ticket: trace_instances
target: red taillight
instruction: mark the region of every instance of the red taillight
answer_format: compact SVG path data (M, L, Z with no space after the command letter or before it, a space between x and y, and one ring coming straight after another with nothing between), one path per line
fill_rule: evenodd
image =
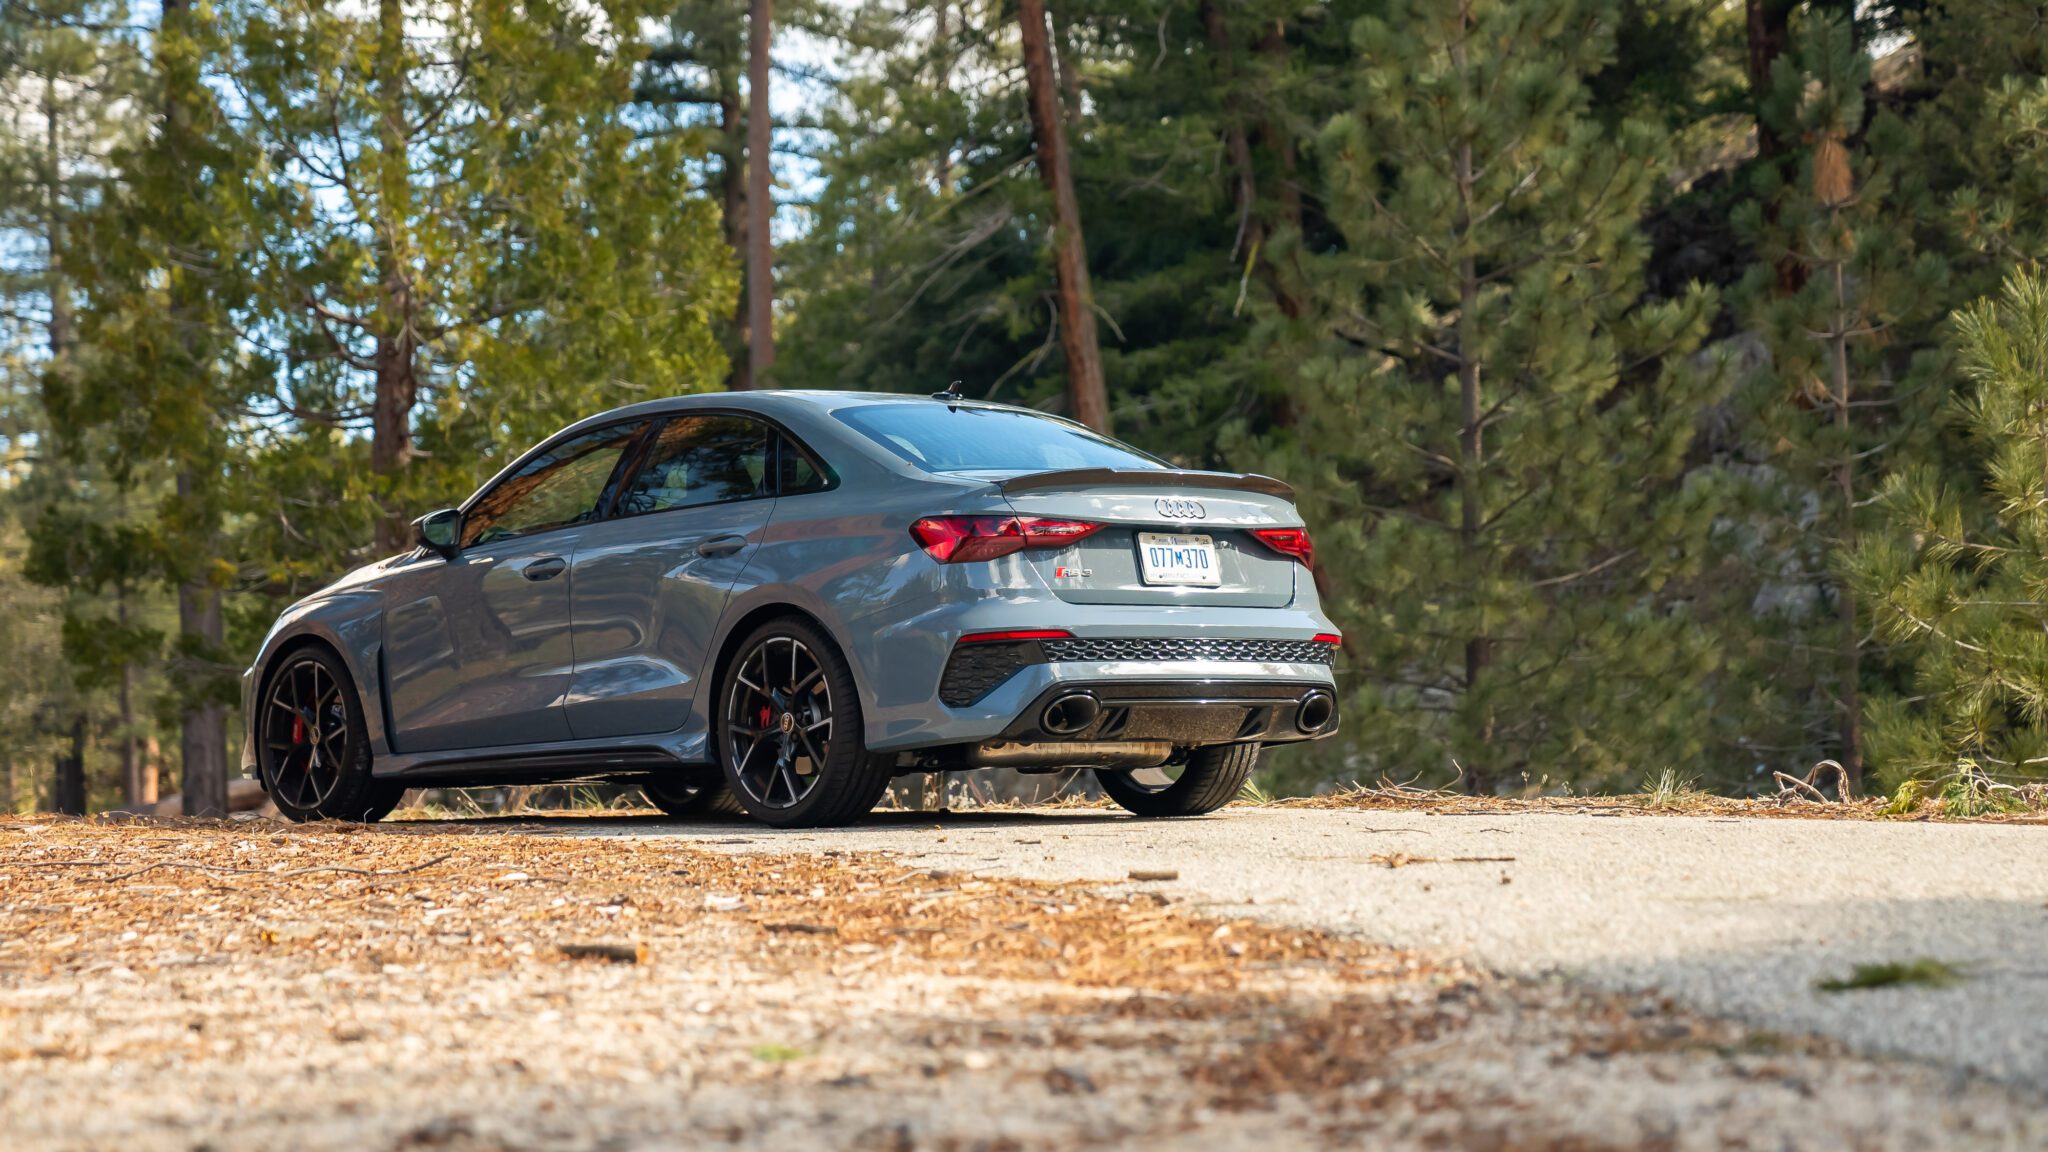
M1312 642L1317 643L1325 643L1333 646L1341 646L1342 638L1340 634L1332 633L1323 633L1314 636Z
M1314 547L1306 528L1259 528L1250 530L1252 534L1275 551L1295 559L1307 566L1313 567Z
M1031 548L1055 547L1083 539L1103 527L1096 523L1035 517L995 516L953 516L924 518L912 523L910 532L924 550L940 563L962 563L989 560Z
M1052 639L1072 639L1073 633L1060 629L1024 629L973 633L962 635L956 643L960 645Z

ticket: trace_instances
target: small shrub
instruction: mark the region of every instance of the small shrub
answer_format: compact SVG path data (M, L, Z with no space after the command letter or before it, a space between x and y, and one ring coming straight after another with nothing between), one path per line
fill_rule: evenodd
M1939 960L1924 958L1911 961L1858 965L1849 977L1822 980L1817 983L1819 991L1835 993L1847 991L1906 985L1917 985L1929 987L1948 987L1960 982L1964 975L1957 967Z

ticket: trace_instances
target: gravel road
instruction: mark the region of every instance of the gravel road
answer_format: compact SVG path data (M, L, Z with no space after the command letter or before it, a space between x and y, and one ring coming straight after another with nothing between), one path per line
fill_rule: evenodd
M1176 881L1143 885L1215 911L1352 934L1400 947L1447 951L1511 976L1562 975L1606 989L1662 992L1696 1010L1774 1029L1832 1036L1863 1053L1907 1056L2025 1088L2048 1084L2048 828L1988 825L1545 814L1440 815L1410 812L1235 808L1198 821L1147 822L1087 809L948 814L878 813L869 824L845 830L777 834L741 825L615 822L581 825L601 834L675 836L730 852L836 849L887 852L929 866L1039 879L1124 881L1133 869L1177 871ZM1954 964L1966 977L1952 987L1900 986L1832 993L1816 990L1818 980L1849 976L1858 965L1923 958Z

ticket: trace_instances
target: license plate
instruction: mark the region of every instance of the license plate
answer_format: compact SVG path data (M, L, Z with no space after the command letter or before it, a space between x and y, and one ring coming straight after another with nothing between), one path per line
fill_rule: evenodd
M1220 571L1212 536L1140 532L1138 538L1142 582L1148 585L1181 585L1220 586Z

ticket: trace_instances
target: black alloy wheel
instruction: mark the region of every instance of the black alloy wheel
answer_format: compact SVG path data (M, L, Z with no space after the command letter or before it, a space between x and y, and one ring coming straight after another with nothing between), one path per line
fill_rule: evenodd
M272 799L282 813L292 820L339 819L370 822L383 818L397 803L404 789L371 779L369 742L356 691L338 660L324 649L306 647L291 654L270 676L264 694L258 727L258 763Z
M870 755L862 745L860 701L848 666L831 641L805 619L787 618L766 623L743 641L724 675L719 734L721 761L733 794L750 815L768 824L787 827L839 824L858 819L877 803L893 771L893 757Z

